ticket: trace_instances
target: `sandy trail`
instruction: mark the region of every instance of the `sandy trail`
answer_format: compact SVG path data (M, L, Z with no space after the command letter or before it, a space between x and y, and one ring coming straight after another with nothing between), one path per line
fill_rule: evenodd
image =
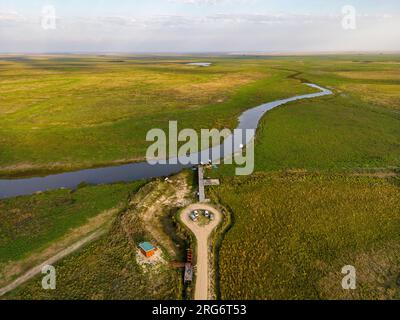
M47 260L41 264L34 267L18 278L10 284L0 289L0 297L9 292L13 290L22 284L34 277L41 272L42 268L47 265L52 265L58 261L69 255L79 249L85 245L101 236L107 230L104 229L97 231L75 243L67 248L58 253Z
M197 240L197 266L196 277L195 300L208 300L210 295L209 292L210 285L209 264L209 238L212 232L219 224L222 220L222 213L210 205L200 203L191 205L184 209L181 214L181 220L194 234ZM201 226L191 220L189 216L190 212L195 210L207 210L213 213L216 218L206 226Z

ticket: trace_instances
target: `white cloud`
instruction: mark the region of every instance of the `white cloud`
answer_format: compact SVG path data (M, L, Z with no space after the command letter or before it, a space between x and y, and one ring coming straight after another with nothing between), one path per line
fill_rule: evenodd
M257 2L257 0L166 0L169 2L174 3L178 3L194 5L201 6L220 5L221 4L253 4Z
M15 11L5 11L1 12L0 10L0 22L21 22L26 21L26 18L22 15Z
M25 17L15 12L0 12L0 50L7 51L140 51L189 51L193 52L208 51L270 51L291 50L295 51L330 50L400 50L400 20L398 15L391 14L371 15L358 15L357 30L348 31L342 29L341 15L320 15L279 13L273 14L265 14L225 13L205 15L183 15L175 14L139 16L141 15L127 15L80 17L71 18L59 16L56 30L46 31L40 28L40 17ZM197 5L197 0L172 0ZM199 1L204 4L209 1Z

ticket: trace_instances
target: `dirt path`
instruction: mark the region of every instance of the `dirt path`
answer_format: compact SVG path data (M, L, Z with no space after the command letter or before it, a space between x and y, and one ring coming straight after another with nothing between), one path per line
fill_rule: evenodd
M175 247L173 242L168 235L163 232L163 226L161 225L160 218L165 208L174 207L183 207L187 205L191 190L188 185L186 179L186 175L181 174L165 182L158 181L150 183L141 190L145 193L143 196L137 195L131 200L130 205L134 207L135 213L141 215L148 231L156 240L166 248L171 255L175 255ZM103 226L119 209L111 209L90 220L89 223L75 230L63 240L54 244L38 255L35 253L35 260L23 261L30 264L28 269L26 266L23 274L23 265L16 264L12 266L13 272L9 274L9 280L2 285L0 280L0 286L10 282L12 276L17 276L16 280L0 289L0 297L5 294L11 291L32 278L41 273L42 267L46 265L51 265L71 254L86 244L94 240L106 232L106 228L98 229ZM129 214L124 214L121 219L129 219ZM129 241L130 230L125 230ZM132 241L132 246L136 248L136 244ZM81 238L84 234L89 236Z
M181 215L181 221L195 234L197 241L197 263L195 295L195 300L208 300L210 296L209 291L210 286L209 263L209 238L212 232L219 224L222 220L222 213L210 205L200 203L191 205L184 209ZM191 220L189 216L190 212L196 210L207 210L213 213L216 219L205 226L201 226Z
M7 286L0 289L0 297L16 288L20 285L24 283L34 277L41 272L42 268L47 265L52 265L58 261L69 255L83 246L92 241L96 239L104 233L105 233L106 229L101 230L97 231L75 243L69 247L61 251L41 264L31 269Z
M118 207L105 211L91 218L83 225L69 231L63 236L40 251L32 251L28 256L16 261L12 261L1 266L0 279L0 288L4 287L13 281L11 280L21 276L38 264L49 259L61 251L77 242L83 238L89 235L103 227L111 221L112 221L114 216L121 210Z

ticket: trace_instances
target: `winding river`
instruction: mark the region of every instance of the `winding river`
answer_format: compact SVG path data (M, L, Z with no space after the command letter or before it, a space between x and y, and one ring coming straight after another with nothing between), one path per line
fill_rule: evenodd
M239 144L230 136L225 139L223 145L214 147L196 154L190 155L191 165L173 164L160 164L152 165L146 162L135 163L124 165L90 169L51 175L44 177L39 177L20 179L0 179L0 198L6 198L24 195L29 195L36 192L64 188L73 189L83 182L90 184L106 184L120 182L129 182L144 179L148 179L167 176L177 173L184 169L200 163L204 159L216 160L214 151L219 148L224 158L237 152L247 143L254 138L254 134L245 138L246 140ZM302 95L266 103L243 112L239 118L239 124L238 129L257 129L261 119L267 111L282 105L298 100L309 99L332 94L332 91L321 87L315 84L306 83L306 85L319 90L315 93ZM227 148L228 143L232 146Z

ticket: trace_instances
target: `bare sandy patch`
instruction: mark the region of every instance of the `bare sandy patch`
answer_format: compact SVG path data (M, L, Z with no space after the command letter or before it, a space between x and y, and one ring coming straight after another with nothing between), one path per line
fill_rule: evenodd
M163 246L168 252L172 256L176 255L177 251L176 245L171 238L165 231L162 224L162 219L171 208L177 208L186 206L190 201L191 190L186 181L186 174L181 174L165 181L155 181L148 184L141 190L142 196L134 197L130 205L134 207L137 214L139 214L145 228L159 244Z
M159 249L156 251L154 255L148 258L143 255L139 249L138 249L136 253L136 261L138 264L139 265L144 267L151 266L155 266L161 264L166 264L166 260L164 259L162 251Z

